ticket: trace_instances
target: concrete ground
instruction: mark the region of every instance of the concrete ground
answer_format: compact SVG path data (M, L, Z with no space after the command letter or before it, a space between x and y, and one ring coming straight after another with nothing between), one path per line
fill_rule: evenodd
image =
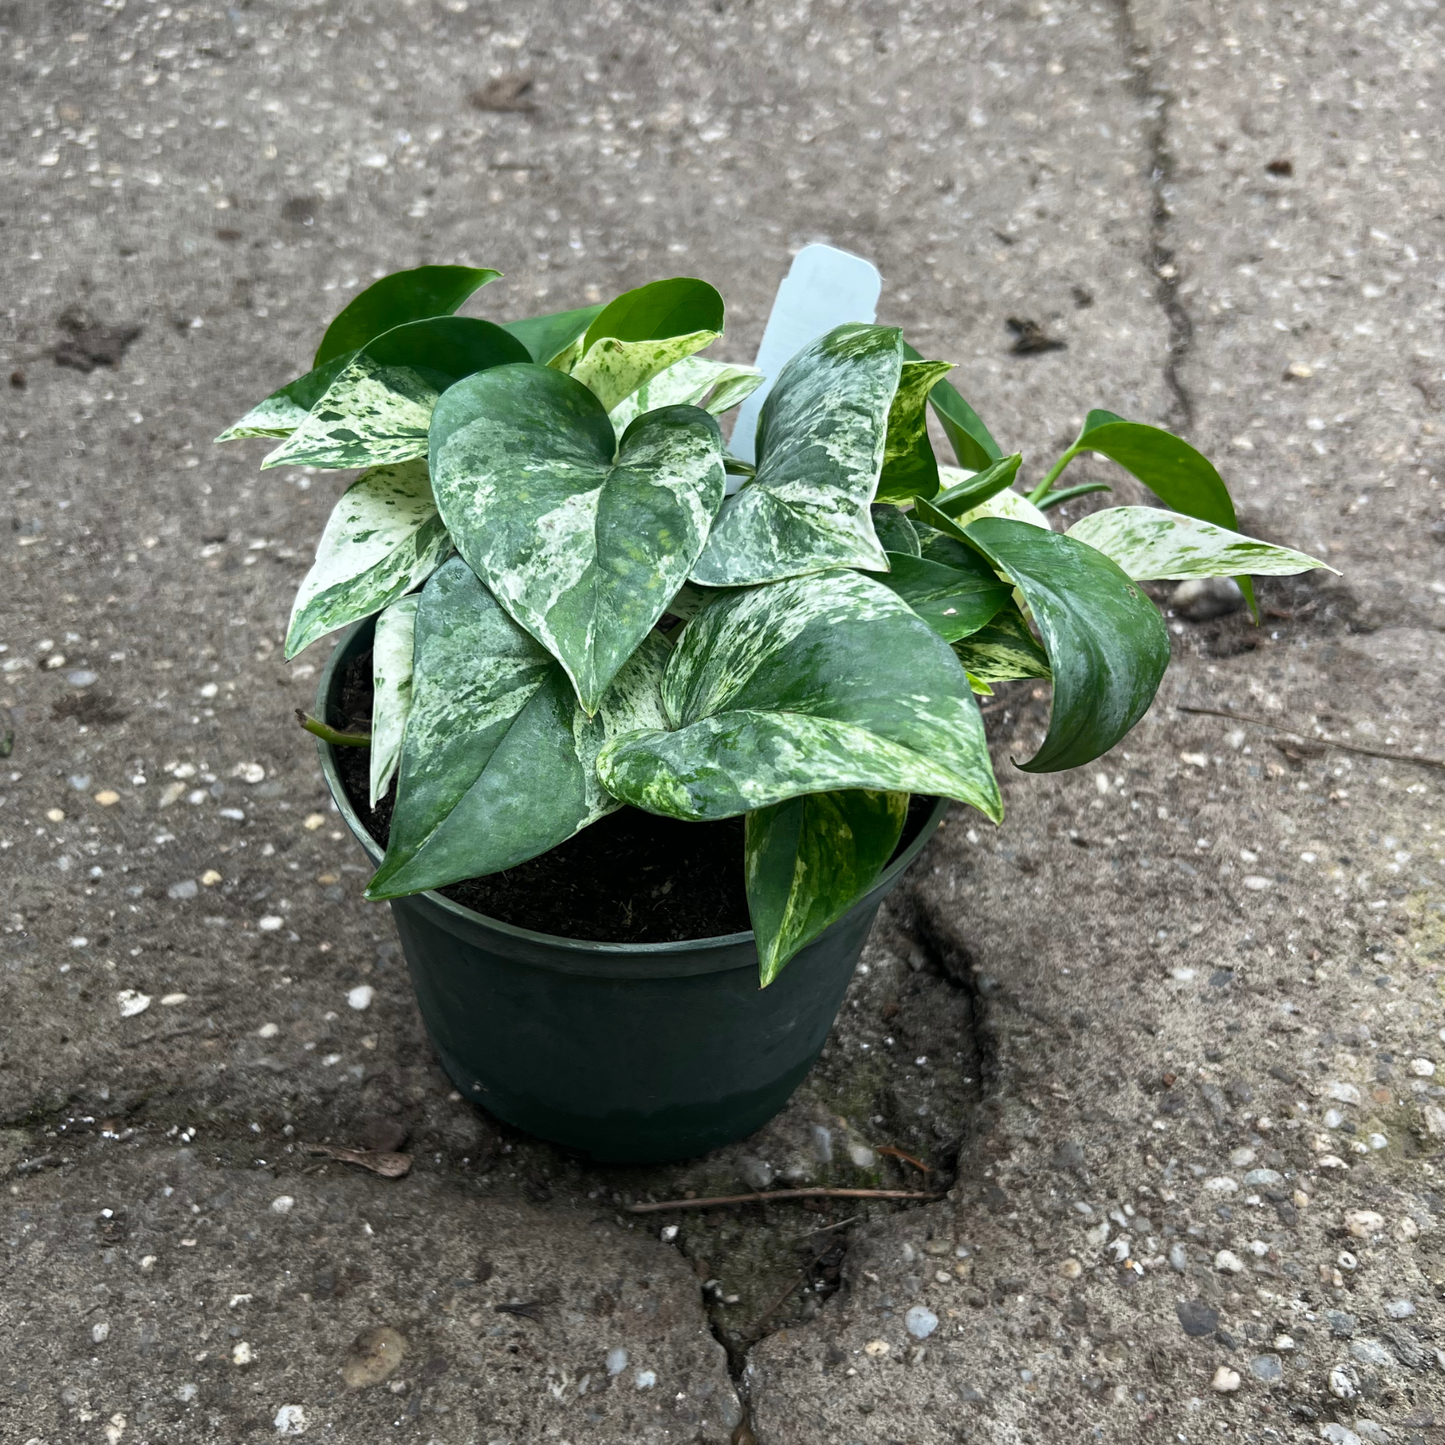
M1 1436L8 1442L231 1442L302 1433L337 1441L934 1445L950 1442L1438 1440L1445 1425L1445 900L1441 701L1445 694L1445 183L1441 12L1433 0L1301 6L1170 0L1099 3L638 3L55 0L1 5L4 489L0 729L14 736L0 779ZM745 1144L669 1169L592 1169L496 1125L458 1100L430 1056L385 911L359 903L364 858L338 826L291 709L309 700L326 644L284 666L282 625L340 478L256 469L261 444L212 449L215 432L303 364L326 321L370 275L430 260L492 265L508 273L472 306L503 319L585 302L662 274L706 275L729 299L728 355L749 358L789 253L816 238L871 256L886 276L885 311L926 352L959 361L959 385L1036 476L1092 404L1180 429L1220 463L1249 530L1325 555L1344 575L1262 586L1265 622L1172 620L1178 659L1150 716L1113 755L1079 774L1031 778L1009 768L1042 733L1048 699L1019 687L989 711L1009 816L999 832L958 810L884 914L824 1060L780 1119ZM729 1191L770 1178L946 1190L921 1207L771 1208L657 1217L622 1212L632 1199ZM413 1170L389 1181L306 1149L406 1141ZM1067 347L1017 356L1008 318L1035 320ZM1300 737L1180 704L1261 717ZM1392 758L1320 746L1316 732Z

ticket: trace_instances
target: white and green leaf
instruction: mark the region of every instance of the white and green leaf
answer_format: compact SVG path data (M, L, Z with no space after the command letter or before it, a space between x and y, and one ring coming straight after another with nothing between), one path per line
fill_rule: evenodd
M714 361L689 355L655 376L613 408L610 414L616 432L620 435L635 417L651 410L674 405L697 405L716 417L739 404L763 382L765 376L757 368Z
M953 518L959 528L965 528L973 522L984 517L999 517L1022 522L1047 530L1051 530L1047 515L1023 495L1008 487L993 494L979 505ZM940 466L940 481L944 488L951 490L972 479L976 474L958 468Z
M390 898L509 868L552 848L621 804L601 787L595 771L596 756L610 738L663 724L659 689L669 649L662 635L653 633L638 648L591 719L583 712L561 667L501 607L461 558L453 558L434 574L421 594L415 625L412 705L403 740L388 850L366 893L369 898Z
M966 676L945 642L886 587L854 571L837 570L717 595L683 630L664 680L663 699L672 731L642 734L609 744L597 761L602 782L617 797L650 811L689 820L717 819L763 808L803 794L850 788L942 794L971 804L996 820L1002 811L979 716Z
M381 798L385 796L397 767L412 700L414 630L419 598L414 594L397 600L380 613L376 621L373 642L373 699L370 752L370 805L374 809Z
M682 586L703 544L725 489L721 435L715 420L697 407L666 407L637 418L618 443L599 398L574 379L547 367L525 364L483 372L452 387L438 407L432 426L432 470L438 505L458 549L513 617L562 662L587 712L595 711L609 683Z
M710 345L720 337L721 331L701 330L682 335L664 338L631 341L605 336L593 341L570 369L570 375L594 393L607 411L611 411L639 389L668 368Z
M288 628L284 655L289 659L323 635L368 616L415 588L444 560L452 545L434 502L425 460L375 467L363 473L338 500L325 527L314 562L298 590Z
M1134 580L1184 579L1244 575L1293 575L1316 568L1335 571L1324 563L1295 550L1269 544L1197 518L1149 507L1129 506L1100 510L1069 527L1067 534L1105 554Z
M980 684L974 692L984 692L989 683L1032 678L1047 680L1053 677L1047 655L1033 635L1023 614L1015 603L1009 602L982 627L953 643L953 651L972 680Z
M745 823L745 876L749 910L759 956L761 986L768 986L798 951L824 932L870 890L895 850L908 813L908 793L843 790L798 797L748 814Z
M930 393L941 378L953 368L954 363L921 360L903 362L898 386L890 405L883 461L876 496L881 501L901 502L917 496L933 497L939 489L940 471L928 436L927 421L927 402Z
M275 391L215 438L216 443L254 437L284 438L292 434L306 419L309 413L356 353L352 352L338 356Z
M890 409L902 366L900 333L892 328L850 324L836 328L798 354L785 366L763 407L757 428L757 472L724 506L692 577L707 586L744 587L844 566L886 570L887 560L875 534L870 512L882 465Z

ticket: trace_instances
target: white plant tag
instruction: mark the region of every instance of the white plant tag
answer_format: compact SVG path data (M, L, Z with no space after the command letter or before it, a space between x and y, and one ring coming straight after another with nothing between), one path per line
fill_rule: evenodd
M825 244L809 244L797 254L776 295L755 363L767 379L740 407L728 450L734 455L752 463L755 459L755 432L761 408L775 378L794 355L833 328L847 322L873 323L882 283L881 275L871 262ZM736 492L743 479L730 476L728 490Z

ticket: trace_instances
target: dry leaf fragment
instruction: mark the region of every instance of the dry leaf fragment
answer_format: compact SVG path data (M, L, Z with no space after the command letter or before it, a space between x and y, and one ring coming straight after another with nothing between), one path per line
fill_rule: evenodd
M307 1152L326 1155L339 1161L358 1165L387 1178L400 1178L409 1172L412 1162L412 1156L408 1154L386 1151L352 1149L324 1144L316 1143L303 1145Z
M475 110L495 112L530 112L538 108L529 97L534 82L530 76L513 74L495 78L468 95L468 102Z

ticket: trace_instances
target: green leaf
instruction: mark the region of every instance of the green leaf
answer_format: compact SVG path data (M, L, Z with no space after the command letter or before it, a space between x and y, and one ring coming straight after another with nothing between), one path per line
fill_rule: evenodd
M337 501L319 542L315 561L298 590L287 631L285 656L289 659L326 633L371 615L419 585L445 559L452 544L435 506L424 459L377 467L362 474Z
M979 630L1006 604L1012 591L977 554L960 547L961 556L951 559L953 566L905 553L889 553L891 571L877 578L891 589L946 641L951 642Z
M502 328L521 342L526 348L532 360L546 366L582 337L591 323L604 308L602 303L590 306L502 324Z
M560 666L512 620L460 558L454 558L436 572L421 594L415 625L413 700L401 753L397 794L387 854L367 890L369 899L390 898L505 869L548 850L620 805L602 789L595 772L596 753L610 737L663 724L658 690L669 647L660 634L650 634L618 676L594 718L584 715Z
M1049 729L1039 752L1021 768L1035 773L1076 767L1103 754L1116 744L1148 709L1171 655L1165 625L1150 599L1108 557L1077 540L1019 522L995 517L978 519L967 528L968 539L1019 587L1041 632L1053 672L1053 703Z
M255 406L243 417L216 437L215 443L260 436L286 438L301 424L355 353L348 353L337 357L280 388Z
M612 409L610 416L616 431L620 434L632 420L648 411L671 405L697 405L716 417L737 405L763 383L764 375L757 368L718 362L694 356L688 356L672 365L646 382Z
M608 744L597 763L607 790L632 805L681 819L712 820L767 807L799 795L848 788L941 794L967 802L997 821L1001 806L976 705L965 676L947 645L889 589L858 573L842 569L718 595L684 628L663 682L664 706L673 731L644 733Z
M972 471L982 471L1003 455L1001 449L975 411L948 380L940 380L932 389L930 400L953 449L959 466ZM904 355L907 360L916 361L922 360L921 354L904 342Z
M386 793L397 767L412 701L414 632L419 596L408 595L391 604L377 617L373 642L373 698L370 751L370 804L373 809Z
M426 266L390 274L361 291L330 324L313 360L314 367L362 347L380 335L405 323L453 314L462 303L479 288L502 275L497 270L459 266Z
M963 528L983 516L996 516L1024 522L1044 530L1051 530L1049 521L1042 511L1025 496L1007 487L994 493L967 511L948 513L958 527ZM954 468L939 468L947 490L943 495L956 494L970 481ZM939 499L934 498L935 507Z
M871 516L877 538L886 552L906 553L916 557L921 555L919 536L908 516L894 505L876 504L871 507Z
M763 406L757 427L757 474L725 503L692 576L700 584L724 587L746 586L843 566L883 570L887 564L873 529L870 511L882 462L889 410L902 368L898 330L850 323L834 329L796 355L782 371Z
M1100 492L1111 492L1113 488L1109 484L1095 482L1082 484L1072 487L1046 493L1038 504L1039 511L1046 512L1080 496Z
M770 984L794 955L842 916L872 887L897 846L907 815L909 794L850 789L807 795L747 814L745 825L745 873L749 910L759 954L761 986Z
M1237 528L1237 516L1228 490L1213 464L1185 441L1162 429L1125 420L1110 412L1097 409L1089 412L1075 449L1100 453L1122 466L1164 502L1169 509L1232 531ZM1258 616L1253 590L1247 574L1237 578L1253 615Z
M1015 454L994 462L982 472L948 487L945 491L931 498L933 506L945 515L956 517L980 508L993 497L1010 487L1017 474L1022 461L1022 454Z
M495 324L474 318L442 317L404 324L366 344L343 369L302 424L262 461L262 469L286 464L336 469L405 461L426 456L429 420L439 394L464 376L502 364L530 360L523 345Z
M708 283L692 278L674 278L648 284L615 298L592 320L580 345L580 358L567 368L576 379L593 391L609 412L662 371L716 341L723 334L724 310L721 296Z
M1047 656L1033 635L1022 613L1013 601L1009 601L985 626L953 644L953 651L972 681L985 686L989 683L1030 678L1050 679L1052 675Z
M432 425L432 473L439 509L462 555L516 620L561 661L589 715L622 664L654 625L685 580L725 492L721 436L716 420L694 406L652 411L634 421L618 443L601 401L579 382L553 369L529 364L490 370L456 384L437 406Z
M877 500L898 502L920 495L933 498L939 487L939 471L927 430L927 398L935 383L953 367L952 363L928 361L903 361L897 389L890 405L883 461L877 493Z
M1074 524L1066 533L1108 556L1134 580L1201 578L1238 575L1291 575L1317 568L1333 571L1328 565L1292 549L1271 545L1187 516L1148 507L1119 507L1096 512Z
M683 277L656 281L622 294L606 305L587 328L583 343L584 354L599 340L607 338L628 342L668 339L701 331L722 332L724 324L724 303L717 290L703 280Z

